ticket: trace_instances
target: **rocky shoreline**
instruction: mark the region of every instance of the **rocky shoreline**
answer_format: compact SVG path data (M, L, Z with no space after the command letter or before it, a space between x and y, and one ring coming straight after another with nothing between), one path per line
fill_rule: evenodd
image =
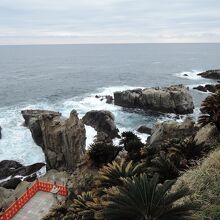
M46 165L47 173L44 178L48 178L54 181L52 177L57 176L58 180L64 178L69 181L68 186L71 190L73 187L76 192L81 192L88 174L90 179L90 177L97 174L97 170L88 159L88 152L85 148L86 138L86 134L85 125L90 126L96 130L97 134L94 140L94 145L90 147L89 151L97 144L103 145L103 143L110 148L113 146L113 139L118 138L122 144L124 139L116 125L114 116L110 111L102 110L93 110L88 112L80 119L77 113L74 109L70 112L69 118L65 118L58 112L33 109L35 110L23 110L21 113L24 119L24 124L30 131L33 139L36 144L41 147L45 155L46 163L37 163L29 166L25 166L15 161L9 161L5 160L0 162L0 180L5 180L0 183L0 207L7 208L10 203L12 197L16 196L22 184L26 185L37 178L37 172ZM153 128L149 128L147 124L138 128L137 132L149 134L148 138L144 144L135 139L132 145L142 148L152 149L155 151L168 153L184 148L186 156L178 155L178 169L182 172L197 163L196 159L201 157L211 149L220 144L220 138L218 128L214 123L208 123L201 127L198 122L187 116L183 122L167 121L156 124ZM108 96L104 97L109 105L116 105L127 108L134 108L162 113L173 113L177 115L188 115L192 113L194 109L193 99L188 88L182 85L171 85L173 86L162 88L150 88L120 91L114 93L114 97ZM134 156L133 159L139 156L140 152L137 153L135 149L129 151L129 147L124 144L124 150L120 147L116 155L118 159ZM216 93L220 90L219 84L215 85L209 85L193 88L202 91ZM216 79L220 79L220 70L214 70L198 74L203 77ZM193 150L197 157L188 157L189 151ZM0 126L0 140L1 138L1 128ZM104 157L103 151L100 156ZM197 153L201 150L201 155ZM174 147L172 150L170 146Z

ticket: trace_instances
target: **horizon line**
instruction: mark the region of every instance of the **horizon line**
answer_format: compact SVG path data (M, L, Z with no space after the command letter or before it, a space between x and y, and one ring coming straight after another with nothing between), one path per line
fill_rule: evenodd
M220 44L220 42L128 42L124 43L120 42L116 43L118 42L111 43L105 42L107 43L44 43L46 44L42 43L36 44L38 43L32 44L0 44L0 46L51 46L68 45L121 45L138 44Z

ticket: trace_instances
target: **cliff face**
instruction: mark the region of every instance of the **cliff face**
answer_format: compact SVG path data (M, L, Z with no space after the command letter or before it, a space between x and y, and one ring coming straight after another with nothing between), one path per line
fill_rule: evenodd
M71 170L75 169L76 166L85 150L85 146L86 134L84 125L78 117L76 111L73 110L70 114L70 117L67 119L61 116L61 114L57 112L34 110L26 110L21 112L25 120L25 125L28 126L32 134L34 141L40 146L41 146L45 154L47 166L48 169L52 169L52 168L60 170L66 169Z
M186 87L182 85L175 85L177 86L172 86L164 88L158 89L160 88L149 88L143 89L129 90L121 92L114 92L114 98L115 104L120 106L132 108L140 108L146 110L152 110L169 113L184 114L192 113L194 108L193 99Z

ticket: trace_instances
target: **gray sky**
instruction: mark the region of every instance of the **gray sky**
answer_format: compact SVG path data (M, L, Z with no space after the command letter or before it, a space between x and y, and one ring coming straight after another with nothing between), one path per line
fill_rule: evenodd
M32 44L65 43L113 43L172 42L220 42L220 0L0 0L0 44Z

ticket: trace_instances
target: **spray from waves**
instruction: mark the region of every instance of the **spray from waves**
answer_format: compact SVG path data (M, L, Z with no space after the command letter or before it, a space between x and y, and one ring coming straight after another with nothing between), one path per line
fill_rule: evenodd
M35 104L21 105L10 107L5 107L0 109L1 114L0 117L0 124L2 128L2 140L0 140L0 161L5 159L16 160L26 165L32 164L33 163L45 161L45 158L41 148L35 144L28 129L22 126L23 120L22 116L20 112L24 109L37 109L58 111L62 113L64 116L69 117L71 110L76 109L81 119L87 111L94 110L108 110L114 113L116 125L122 134L123 131L134 131L144 143L149 135L145 134L140 134L135 130L141 125L145 125L152 127L156 122L160 121L169 120L176 117L173 115L165 115L148 113L141 111L135 112L135 110L125 109L121 107L109 104L107 104L105 99L99 99L94 96L97 96L113 95L114 91L122 91L128 89L134 89L138 87L122 86L119 87L111 87L98 89L97 93L87 94L80 97L74 97L70 99L62 101L58 101L53 103L49 102L39 102ZM86 126L86 133L87 139L86 144L87 148L93 141L96 131L89 126ZM119 142L116 139L114 143Z
M193 80L200 80L203 78L197 74L202 72L203 71L193 70L192 71L188 71L187 73L187 71L179 73L176 73L175 76L186 79Z

